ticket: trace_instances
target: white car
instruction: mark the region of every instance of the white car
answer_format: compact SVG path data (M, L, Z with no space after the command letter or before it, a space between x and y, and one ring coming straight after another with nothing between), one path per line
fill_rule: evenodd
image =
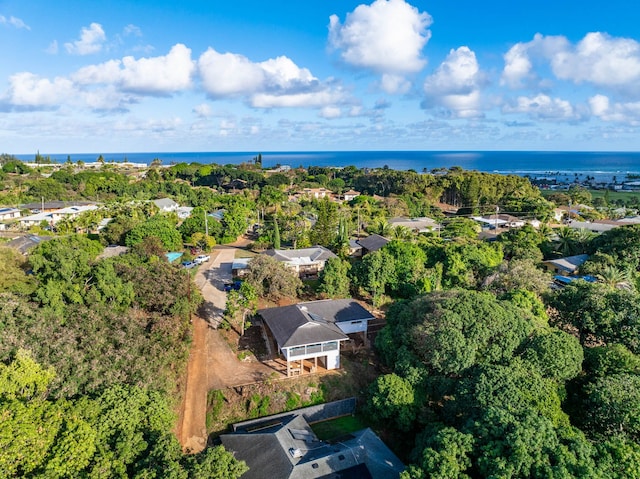
M201 264L209 261L210 260L210 256L208 255L199 255L192 261L197 264Z

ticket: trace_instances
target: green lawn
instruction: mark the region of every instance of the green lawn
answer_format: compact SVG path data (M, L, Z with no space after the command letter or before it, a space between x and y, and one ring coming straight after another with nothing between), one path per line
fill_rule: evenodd
M640 201L640 191L635 191L631 192L627 191L622 191L608 190L609 202L613 203L617 200L620 199L626 203L630 201L634 197ZM595 190L591 189L587 191L589 191L593 199L601 197L604 197L607 190ZM541 190L542 195L546 197L547 196L553 193L566 193L566 190L559 190Z
M318 422L311 425L312 430L320 440L327 441L368 427L356 416L344 416L331 420Z

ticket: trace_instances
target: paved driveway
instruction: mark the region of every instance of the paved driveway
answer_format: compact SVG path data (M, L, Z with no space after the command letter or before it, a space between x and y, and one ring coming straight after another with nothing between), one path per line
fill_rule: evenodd
M196 275L195 282L202 292L204 298L204 302L198 314L209 323L213 328L217 328L221 325L222 318L226 305L226 294L224 291L224 283L232 281L232 264L235 257L236 248L220 247L215 249L209 262L202 265Z

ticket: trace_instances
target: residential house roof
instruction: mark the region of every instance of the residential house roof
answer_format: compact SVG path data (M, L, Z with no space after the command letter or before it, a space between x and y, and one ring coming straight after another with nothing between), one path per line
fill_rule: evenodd
M426 232L435 229L439 228L439 224L434 220L430 218L426 217L417 217L413 218L405 217L397 217L389 219L389 224L395 227L398 226L405 226L413 231Z
M592 232L596 233L600 233L605 232L624 225L624 223L614 221L606 220L597 220L592 222L576 221L572 221L568 226L573 229L585 229Z
M48 201L43 203L39 202L28 203L20 206L23 208L31 210L40 210L44 207L44 210L55 210L63 208L70 206L79 206L96 205L96 202L88 201Z
M173 200L169 198L162 198L154 200L153 199L153 203L160 209L166 211L176 210L177 209L179 205Z
M19 251L20 253L25 254L31 249L39 244L44 241L50 240L53 237L44 236L28 235L26 236L18 237L4 244L4 246L10 247L15 249Z
M273 257L279 261L284 262L302 265L315 263L321 261L325 261L331 258L337 257L333 252L322 246L317 245L312 247L299 249L283 250L270 249L265 251L264 254Z
M404 468L403 464L369 428L345 436L342 440L329 443L319 440L303 416L294 411L258 420L240 428L234 428L234 433L221 435L220 439L225 448L233 452L236 458L245 461L250 469L242 476L247 479L369 479L397 478Z
M576 271L588 258L588 254L582 254L578 255L572 256L552 260L548 260L544 262L557 268L567 272L572 273Z
M353 299L336 299L305 302L287 306L263 309L258 311L271 330L279 346L283 348L328 341L343 340L349 339L335 324L339 322L374 319L373 315Z
M373 252L378 250L390 242L390 240L380 235L376 234L372 234L368 236L357 240L355 242L370 252Z
M280 348L285 348L331 341L347 340L348 338L334 323L316 315L311 314L299 304L280 307L263 309L258 311L270 329Z

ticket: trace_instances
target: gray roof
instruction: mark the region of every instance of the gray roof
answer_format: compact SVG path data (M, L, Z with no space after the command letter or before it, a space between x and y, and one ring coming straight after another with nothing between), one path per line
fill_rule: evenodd
M177 203L173 200L169 198L163 198L159 199L153 200L153 203L161 209L170 208L176 208L178 207L178 203Z
M31 249L39 244L43 241L47 241L53 238L49 236L28 235L16 238L4 244L4 246L10 247L18 250L20 253L25 254Z
M407 227L412 230L424 231L438 228L439 226L437 222L434 219L426 217L418 217L414 218L404 217L395 217L388 220L389 224L393 226L403 226Z
M309 248L284 250L269 249L263 253L273 257L279 261L283 262L298 263L302 264L321 261L337 257L333 252L322 246L318 245Z
M549 260L544 262L550 264L565 271L573 273L588 259L588 254L583 254L561 258L554 260Z
M250 469L243 477L247 479L310 479L349 478L376 479L397 478L404 468L403 464L369 428L357 432L347 436L340 441L331 443L318 440L307 422L302 415L291 413L273 416L252 424L248 429L236 428L234 433L221 435L220 439L225 448L233 452L236 458L245 461Z
M380 235L376 234L372 234L366 237L356 240L357 243L370 252L373 252L378 250L390 242L390 240Z
M44 203L44 210L55 209L59 209L71 206L82 206L95 205L99 203L92 201L48 201ZM37 209L40 210L43 206L43 202L34 202L21 205L22 208L33 210Z
M312 315L305 311L298 305L283 306L285 307L263 309L258 311L265 321L273 334L280 348L285 348L330 341L348 340L348 338L334 323L326 321L323 318Z
M262 309L258 311L271 330L280 348L284 348L327 341L344 340L349 339L335 324L343 321L366 320L374 319L373 315L353 299L340 299L338 300L325 300L306 302L280 307Z

